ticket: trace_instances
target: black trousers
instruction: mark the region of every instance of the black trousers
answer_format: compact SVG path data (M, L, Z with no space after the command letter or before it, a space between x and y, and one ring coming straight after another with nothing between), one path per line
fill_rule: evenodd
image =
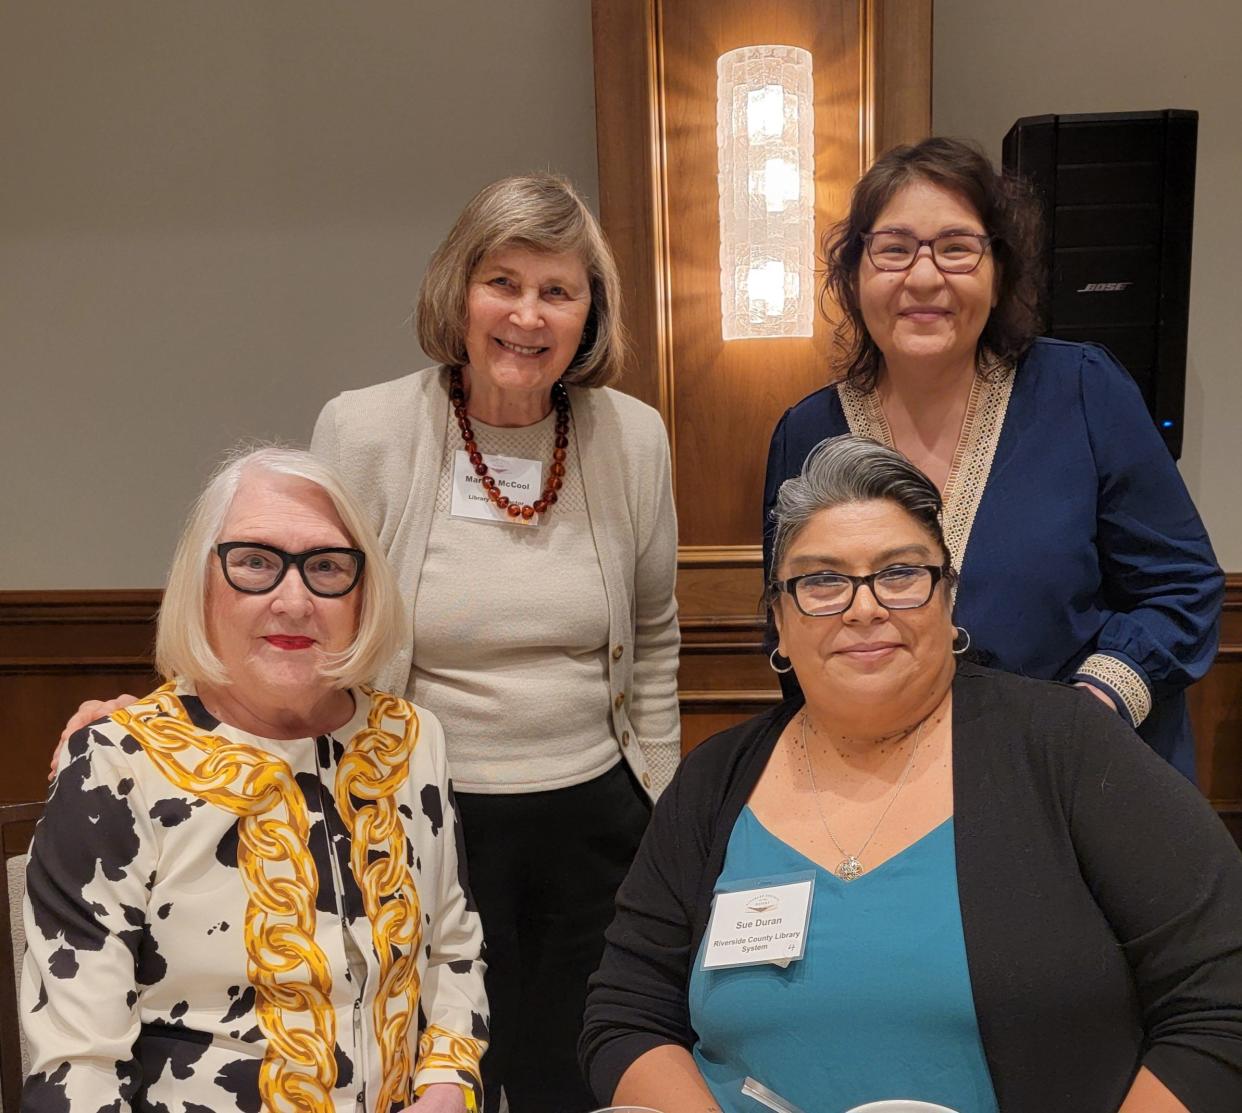
M502 1086L512 1113L581 1113L598 1107L580 1074L575 1046L582 1026L587 980L600 963L604 932L613 917L615 894L630 865L650 815L648 802L622 761L598 779L564 789L508 795L460 793L457 798L465 838L470 887L481 916L488 960L485 980L491 1015L490 1044L482 1062L486 1113L497 1113Z

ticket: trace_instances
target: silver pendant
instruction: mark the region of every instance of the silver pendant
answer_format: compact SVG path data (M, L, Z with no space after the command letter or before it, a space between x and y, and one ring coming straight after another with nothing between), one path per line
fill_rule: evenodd
M849 855L839 863L834 872L842 880L848 882L855 880L864 872L864 867L860 860L854 855Z

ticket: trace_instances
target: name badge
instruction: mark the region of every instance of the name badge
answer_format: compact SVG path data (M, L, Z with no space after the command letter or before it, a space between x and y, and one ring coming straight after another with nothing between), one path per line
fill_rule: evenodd
M762 886L748 881L744 886L715 894L703 952L703 969L711 969L768 963L784 966L803 957L814 886L814 873L806 877Z
M537 526L540 516L536 513L531 519L515 518L499 508L490 500L465 451L457 450L454 455L450 512L452 517L522 526ZM532 504L539 498L542 490L542 461L497 455L482 456L501 493L513 501Z

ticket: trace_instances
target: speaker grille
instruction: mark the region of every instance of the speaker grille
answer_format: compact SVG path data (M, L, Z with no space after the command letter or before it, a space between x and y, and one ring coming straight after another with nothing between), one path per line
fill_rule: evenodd
M1196 111L1168 110L1155 112L1029 117L1018 120L1004 139L1004 166L1030 179L1046 204L1049 334L1063 339L1107 344L1134 377L1172 454L1180 457L1182 444L1197 118Z

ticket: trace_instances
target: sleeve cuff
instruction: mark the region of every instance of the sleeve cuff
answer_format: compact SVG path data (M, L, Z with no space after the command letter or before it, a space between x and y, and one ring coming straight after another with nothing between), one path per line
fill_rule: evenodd
M432 1024L423 1033L419 1041L414 1083L416 1095L431 1084L450 1083L461 1086L465 1092L467 1109L474 1113L481 1109L482 1090L479 1063L486 1046L482 1041L460 1035Z
M1145 719L1150 712L1152 704L1151 691L1146 679L1142 673L1118 657L1102 653L1092 653L1081 663L1071 680L1089 683L1106 692L1133 727L1137 728Z
M640 738L639 742L651 781L650 786L646 786L653 800L657 798L669 784L677 770L680 760L680 747L677 739L650 740Z

